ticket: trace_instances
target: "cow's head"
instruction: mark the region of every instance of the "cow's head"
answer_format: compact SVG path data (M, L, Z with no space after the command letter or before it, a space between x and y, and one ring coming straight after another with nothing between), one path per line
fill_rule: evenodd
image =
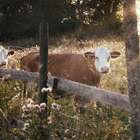
M102 47L98 48L94 53L90 52L87 52L83 55L88 59L94 59L95 63L95 67L97 71L103 74L105 74L109 72L110 72L110 58L113 59L119 58L118 57L122 54L119 52L115 51L110 53L106 48Z
M10 51L9 49L9 51L5 49L1 46L0 49L0 66L5 65L6 65L8 61L8 57L9 55L13 55L14 53L14 51L12 50Z

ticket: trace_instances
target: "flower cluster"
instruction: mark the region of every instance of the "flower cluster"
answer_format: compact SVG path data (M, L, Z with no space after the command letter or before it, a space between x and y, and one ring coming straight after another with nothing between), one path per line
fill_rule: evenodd
M52 92L52 88L51 87L45 88L46 87L42 88L41 92L44 93L48 92L51 93Z
M40 105L40 109L41 113L43 111L45 111L46 107L46 103L41 103Z
M28 129L30 125L28 124L30 123L25 123L23 128L22 129L23 132L26 132Z
M46 103L41 103L40 105L36 104L35 103L31 98L29 98L26 100L26 104L23 105L22 108L21 107L23 113L22 114L22 118L25 118L31 116L31 112L34 113L39 113L47 111L46 110L46 106L47 108Z
M51 104L52 109L59 111L62 111L63 109L61 106L61 105L54 103Z
M52 122L52 117L50 115L47 119L48 124L51 124Z
M14 101L15 103L20 95L20 93L19 93L15 95L12 99L13 103Z

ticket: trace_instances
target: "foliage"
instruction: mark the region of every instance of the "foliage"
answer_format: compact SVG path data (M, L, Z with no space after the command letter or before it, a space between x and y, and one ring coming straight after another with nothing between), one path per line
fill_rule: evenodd
M69 9L71 8L69 4L64 1L66 0L62 0L56 1L58 0L51 1L39 0L34 1L32 0L28 1L24 0L16 1L18 0L10 1L6 0L1 0L1 9L0 13L2 13L2 15L0 19L1 33L0 37L4 39L7 39L7 37L11 39L14 39L20 37L25 37L25 38L29 37L33 36L32 37L36 36L37 33L38 35L38 31L39 23L45 21L46 21L51 25L50 28L50 33L56 34L57 30L62 30L61 26L62 26L61 20L62 22L63 18L72 17L73 11ZM64 27L65 26L65 22L63 22Z
M5 140L10 139L20 139L24 140L28 138L31 139L37 139L37 140L49 138L56 139L60 138L61 139L69 138L82 139L95 139L106 140L111 139L109 140L119 139L124 140L130 138L131 134L129 122L128 117L130 114L126 111L105 105L102 104L98 102L93 101L88 105L87 110L83 115L83 116L78 117L76 116L76 112L73 112L73 102L71 98L63 99L56 102L58 103L54 105L54 101L50 98L48 98L48 102L47 111L46 113L45 110L40 111L35 107L36 105L35 101L33 106L33 109L29 101L30 99L28 98L22 107L22 110L20 115L20 119L21 119L25 122L24 127L25 128L20 129L15 127L8 129L3 129L1 133L1 138ZM59 106L59 111L57 107L55 106ZM68 102L69 99L72 102Z
M98 0L94 1L88 0L83 0L83 2L80 2L80 0L74 2L73 4L71 0L50 0L15 0L11 1L7 0L0 0L0 28L1 26L0 33L0 41L6 40L9 39L16 39L23 38L34 37L38 36L39 32L38 29L40 22L44 22L44 21L49 23L49 32L51 36L61 34L65 32L81 28L83 28L85 25L90 27L94 25L94 26L99 24L102 23L106 23L107 27L111 27L107 30L114 30L114 26L115 27L115 31L118 32L120 27L122 27L122 22L117 17L117 13L120 9L119 8L121 5L121 0Z

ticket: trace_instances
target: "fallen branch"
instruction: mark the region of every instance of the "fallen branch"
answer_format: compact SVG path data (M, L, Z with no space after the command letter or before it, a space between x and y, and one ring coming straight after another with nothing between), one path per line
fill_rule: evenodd
M0 107L0 112L5 120L6 124L10 127L11 127L11 125L9 121L6 116L1 109Z

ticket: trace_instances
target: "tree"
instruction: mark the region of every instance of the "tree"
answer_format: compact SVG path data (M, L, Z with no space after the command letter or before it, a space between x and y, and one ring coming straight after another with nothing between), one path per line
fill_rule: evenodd
M132 135L132 139L135 140L140 140L140 76L139 53L139 44L137 27L137 23L136 6L136 0L123 0L123 7L124 25L124 32L125 42L126 58L127 70L128 84L128 88L129 96L131 107L131 117Z
M7 0L0 0L1 5L0 10L0 14L2 14L2 16L0 16L0 39L5 39L9 38L11 39L15 39L19 37L32 37L39 33L38 32L39 23L43 20L48 22L50 26L50 35L53 34L57 34L58 31L62 31L62 25L64 25L68 23L64 21L71 21L70 20L74 22L75 12L71 6L73 6L69 3L65 1L67 0L52 0L54 1L46 0L15 0L11 1ZM68 19L67 20L63 21L64 19Z
M103 22L103 25L107 25L110 29L110 27L114 29L115 26L113 26L114 22L111 20L115 21L116 17L116 13L118 10L118 6L121 2L120 1L122 0L85 0L81 1L79 0L75 0L75 3L72 3L72 0L11 0L13 1L5 0L0 0L0 41L10 38L11 39L15 39L23 37L25 38L29 37L33 37L37 35L38 31L39 23L42 22L42 19L48 23L49 23L49 34L51 35L55 35L62 32L71 31L71 30L76 28L77 27L82 27L86 22L89 26L94 25ZM105 24L104 23L105 21L109 21ZM109 25L111 22L112 26Z
M109 20L111 19L112 20L116 19L116 14L119 9L119 5L121 5L121 0L92 0L94 1L90 1L88 2L86 8L87 6L87 11L89 12L90 16L90 18L89 16L91 22L95 24L98 22L105 21L109 19Z

